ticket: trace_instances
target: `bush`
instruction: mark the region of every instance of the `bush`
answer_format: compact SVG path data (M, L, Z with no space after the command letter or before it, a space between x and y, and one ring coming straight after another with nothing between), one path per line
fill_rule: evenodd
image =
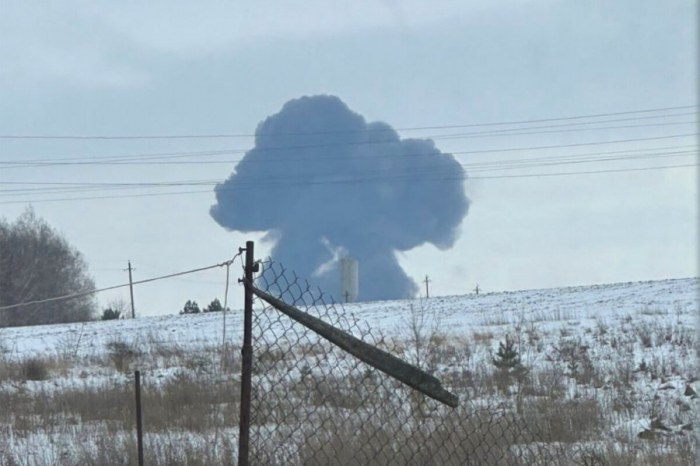
M105 309L104 310L101 319L102 320L104 321L109 320L116 320L121 318L121 312L118 310L116 310L109 308Z
M22 375L25 380L38 381L49 379L49 371L45 360L38 358L30 358L22 361L21 366Z
M588 346L583 344L579 339L568 339L560 338L559 346L554 346L555 351L557 351L559 358L565 363L569 375L576 380L579 384L588 385L594 382L597 376L594 364L588 352Z
M120 340L115 340L108 342L106 346L109 354L109 356L114 365L116 370L120 372L127 372L130 370L130 366L133 361L142 355L141 351L137 349L135 343L130 343Z
M573 443L582 442L595 437L603 428L605 408L600 405L595 397L553 402L543 398L533 398L524 403L523 418L527 423L529 434L533 436L533 441L540 442L554 442Z

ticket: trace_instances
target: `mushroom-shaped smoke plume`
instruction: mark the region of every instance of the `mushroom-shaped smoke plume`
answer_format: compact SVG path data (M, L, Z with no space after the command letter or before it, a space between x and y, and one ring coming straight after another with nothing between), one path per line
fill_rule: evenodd
M397 261L396 253L410 250L428 242L443 250L452 247L458 236L460 224L470 205L463 188L464 170L451 154L441 153L430 139L402 139L388 124L379 122L367 123L362 116L352 111L337 97L322 95L295 99L287 102L280 112L265 119L256 130L255 147L248 151L227 180L215 188L217 202L211 209L211 216L223 227L242 232L266 231L266 239L274 241L272 257L337 297L338 283L338 257L347 254L359 262L360 277L359 300L394 299L412 297L419 291L416 283L408 277Z

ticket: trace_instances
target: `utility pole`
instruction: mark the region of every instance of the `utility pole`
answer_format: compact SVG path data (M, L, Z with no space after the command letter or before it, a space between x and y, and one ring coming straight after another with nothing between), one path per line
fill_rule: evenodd
M344 294L345 299L345 303L349 303L349 292L346 290Z
M474 290L476 295L478 295L480 290L479 285L477 284Z
M431 281L428 276L427 274L424 281L426 289L426 299L429 298L429 282Z
M254 241L247 241L245 250L246 254L245 261L244 296L244 328L243 345L241 351L242 357L239 435L238 466L249 466L250 413L251 406L252 370L252 336L253 286L254 274L260 268L254 259ZM244 249L239 249L240 253Z
M128 264L129 279L130 293L131 303L132 319L136 319L135 318L134 295L133 294L132 269L131 264L129 259Z

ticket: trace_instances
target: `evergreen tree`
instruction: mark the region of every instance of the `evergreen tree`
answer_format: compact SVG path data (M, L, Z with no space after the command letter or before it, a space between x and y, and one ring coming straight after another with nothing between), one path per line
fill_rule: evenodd
M180 313L181 314L196 314L201 312L199 307L197 303L194 301L188 300L185 304L184 308L183 309Z
M498 351L495 358L493 358L493 364L498 368L507 372L510 372L520 366L520 358L513 342L506 334L505 343L500 341Z
M215 298L207 307L203 309L203 312L207 313L208 312L218 312L223 310L223 307L218 299L219 298Z

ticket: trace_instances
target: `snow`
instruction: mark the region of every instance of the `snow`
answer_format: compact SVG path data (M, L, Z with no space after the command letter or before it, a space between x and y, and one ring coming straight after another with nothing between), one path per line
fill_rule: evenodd
M344 304L344 311L367 323L374 329L380 329L393 335L400 333L410 306L423 306L438 317L442 328L455 335L477 332L493 332L496 338L515 325L535 324L545 332L565 327L577 327L579 333L600 323L613 327L631 316L636 322L667 323L672 324L677 321L691 330L696 326L700 279L689 278L629 283L453 296L440 296L421 300L405 300ZM148 317L134 319L0 329L0 338L7 352L20 357L54 352L63 346L78 347L79 354L86 355L102 352L107 342L117 339L130 341L153 336L163 342L175 342L185 347L218 343L221 339L222 313L201 313L203 314ZM233 342L242 340L242 310L235 310L228 313L226 320L227 333Z
M523 362L533 374L555 366L563 369L567 377L566 396L572 399L582 396L594 397L612 408L623 391L632 408L607 414L604 436L619 442L637 441L636 435L649 428L652 415L662 417L673 435L697 415L698 398L683 396L687 385L699 391L695 348L699 306L700 278L688 278L628 283L454 296L440 296L423 299L348 304L336 307L342 316L351 316L370 328L375 336L380 333L395 343L399 356L411 359L411 349L400 343L406 339L412 309L421 309L454 346L468 345L470 357L460 366L459 356L439 368L437 376L455 369L490 371L493 354L506 334L518 339ZM18 361L32 357L67 357L81 362L81 367L73 367L52 375L49 380L17 383L0 380L0 391L46 393L74 388L101 387L128 384L131 377L92 361L105 360L110 343L121 342L146 351L155 344L177 348L192 353L199 348L207 358L207 351L222 346L223 313L148 317L125 320L0 329L0 359ZM588 385L576 382L560 359L562 346L571 344L588 355L598 374L597 380ZM44 446L52 452L56 448L43 430L19 441L9 428L3 430L0 439L18 452ZM149 383L157 385L194 369L169 366L163 356L152 355L145 370L150 371ZM226 336L229 344L240 345L242 338L242 311L234 310L226 315ZM270 328L258 340L272 343L282 334L290 344L294 335L284 334L285 324L272 318ZM285 377L301 378L300 367L292 365ZM263 311L259 300L256 305L257 315L274 315L274 310ZM619 388L626 370L630 378L625 389ZM269 379L254 380L264 388ZM198 442L206 440L195 435Z

